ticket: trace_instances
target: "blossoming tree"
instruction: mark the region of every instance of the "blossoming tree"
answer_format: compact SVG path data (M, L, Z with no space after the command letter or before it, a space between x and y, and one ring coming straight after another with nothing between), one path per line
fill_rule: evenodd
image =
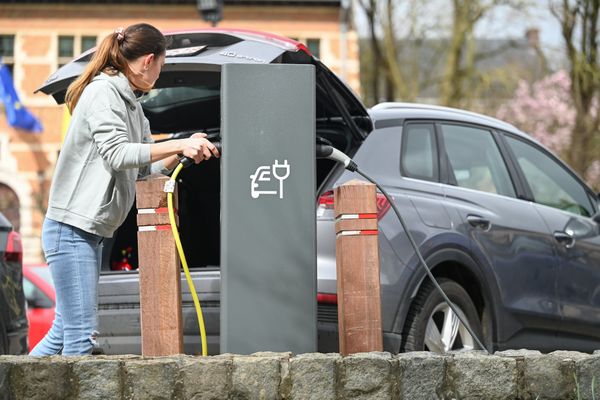
M560 70L532 84L525 81L521 81L512 99L500 107L497 113L497 117L513 124L523 131L531 135L558 155L567 160L573 145L574 132L576 124L576 113L571 94L571 80L568 71ZM590 185L596 189L600 189L600 155L583 170L577 170ZM592 106L592 111L598 108Z

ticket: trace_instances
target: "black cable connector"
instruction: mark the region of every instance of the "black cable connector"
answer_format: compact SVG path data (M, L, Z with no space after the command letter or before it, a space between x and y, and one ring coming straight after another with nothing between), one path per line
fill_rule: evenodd
M353 172L356 171L357 167L356 163L352 159L342 152L329 145L316 144L315 151L316 149L316 157L329 159L344 164L345 168Z

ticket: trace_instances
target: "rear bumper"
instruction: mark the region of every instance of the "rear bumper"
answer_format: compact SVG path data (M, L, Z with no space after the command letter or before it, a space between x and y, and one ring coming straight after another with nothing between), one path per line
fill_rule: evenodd
M100 332L98 339L98 344L104 354L112 355L125 354L141 354L140 306L125 307L118 309L101 305L99 310ZM337 305L319 305L318 314L318 352L338 352ZM202 309L207 335L208 353L212 355L220 353L220 306L218 302L203 302ZM182 311L183 315L184 353L191 355L201 354L201 344L199 328L195 309L191 303L184 305Z
M140 310L139 303L117 309L116 307L108 305L100 305L98 314L100 331L98 338L98 344L104 354L112 355L125 354L141 354L141 341ZM191 355L202 354L199 326L195 309L192 303L184 303L182 310L182 314L184 342L184 353ZM202 302L202 312L207 335L208 353L212 355L220 353L219 343L220 329L219 314L220 310L218 302Z

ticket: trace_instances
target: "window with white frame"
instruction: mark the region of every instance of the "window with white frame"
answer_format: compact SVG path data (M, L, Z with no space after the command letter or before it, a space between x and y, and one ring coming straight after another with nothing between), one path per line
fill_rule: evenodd
M309 38L307 39L306 40L306 45L309 50L314 57L319 58L320 58L320 39L316 38Z
M96 46L97 40L97 36L91 35L58 35L58 47L57 45L58 52L58 66L60 67L68 63L76 56Z
M290 39L295 40L297 41L305 44L307 48L311 53L311 54L317 58L320 58L320 48L321 40L318 38L312 38L294 37L290 37Z
M15 36L6 34L0 34L0 62L7 66L13 76L14 70L14 46Z

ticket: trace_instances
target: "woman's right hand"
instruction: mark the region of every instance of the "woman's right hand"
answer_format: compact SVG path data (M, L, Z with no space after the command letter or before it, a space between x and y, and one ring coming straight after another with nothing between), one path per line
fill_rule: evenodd
M191 159L193 159L196 164L209 159L213 156L219 158L220 154L214 144L207 139L196 134L192 137L184 139L180 139L182 142L182 151L183 155Z

